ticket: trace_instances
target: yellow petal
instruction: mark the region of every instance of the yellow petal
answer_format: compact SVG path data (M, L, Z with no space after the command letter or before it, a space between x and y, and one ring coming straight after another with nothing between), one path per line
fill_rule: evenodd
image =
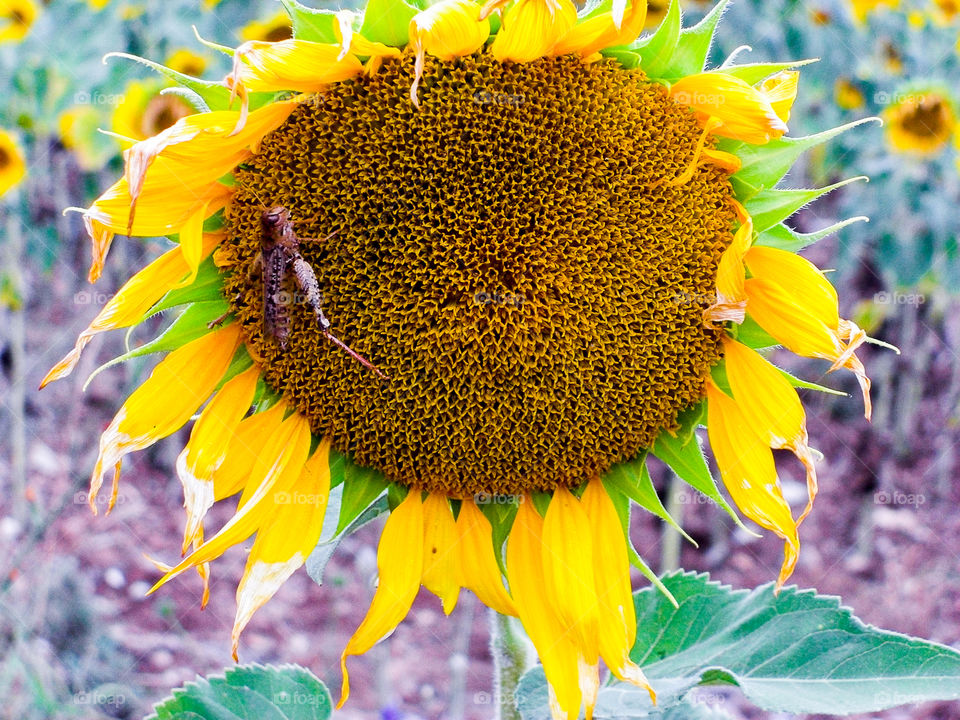
M780 371L755 351L725 336L723 340L726 372L734 399L742 410L752 432L765 439L772 448L791 450L805 466L808 491L808 504L798 520L798 526L812 508L813 501L817 493L817 477L812 453L809 447L804 411L797 392Z
M492 525L479 508L471 500L463 499L456 523L460 550L461 585L473 591L482 602L499 613L506 615L517 616L518 612L516 606L504 587L493 543Z
M417 90L424 69L425 54L429 54L443 61L449 61L474 53L482 47L490 35L489 20L479 20L480 7L469 0L440 0L412 18L409 29L411 46L416 56L414 82L411 88L411 101L418 106Z
M362 65L357 57L349 53L341 57L341 46L337 44L325 44L293 39L278 42L250 41L237 48L234 57L234 68L227 81L232 88L241 83L249 92L277 92L285 90L304 92L316 92L331 84L352 78L362 73Z
M76 365L84 348L95 335L113 329L129 327L140 322L149 309L157 302L189 271L179 247L169 251L134 275L106 304L91 323L78 337L73 349L49 371L40 385L41 389L49 383L69 375ZM201 260L210 254L223 237L222 234L207 233L202 236Z
M249 483L256 486L256 490L245 504L238 508L237 512L217 533L164 575L151 589L151 593L188 568L207 562L219 556L227 549L247 539L262 526L270 522L276 512L275 487L292 487L302 471L308 456L311 438L308 420L298 413L294 413L278 426L264 445L262 453L269 460L253 471Z
M794 302L808 309L810 313L818 318L828 327L835 330L839 328L838 296L836 291L821 271L809 261L794 253L775 248L754 245L744 256L744 260L751 273L755 277L774 282L789 290Z
M455 608L460 589L460 553L457 543L457 528L447 496L431 492L423 504L424 522L424 536L422 584L441 599L445 614L449 614Z
M594 571L598 604L600 653L612 673L619 679L646 689L655 704L656 695L638 666L630 660L629 654L636 639L636 618L629 571L630 567L625 536L617 512L600 479L595 477L588 484L583 494L581 502L591 528L594 553Z
M551 55L554 47L574 26L577 20L575 7L570 0L517 0L504 14L501 27L489 50L498 61L528 62Z
M732 174L740 170L742 163L741 159L735 154L709 148L705 148L702 152L702 160L717 167L726 172Z
M717 135L731 138L754 144L763 144L780 137L788 130L785 122L779 117L765 94L741 80L721 72L708 72L685 77L671 85L670 94L675 101L688 106L705 119L713 117L721 122L712 132Z
M201 529L201 520L214 502L213 474L223 463L236 428L251 406L259 375L259 368L252 367L227 382L202 411L192 429L190 439L178 457L176 464L177 473L183 487L187 519L183 542L184 550Z
M341 697L337 707L341 708L349 695L349 679L346 663L347 657L365 653L386 635L392 632L409 611L418 592L422 575L424 516L420 490L411 489L405 499L390 515L384 527L378 548L377 562L379 574L379 583L371 605L362 623L348 642L341 656L341 667L343 678Z
M535 647L542 663L550 689L551 710L554 720L575 720L579 717L583 696L580 686L578 658L579 654L572 635L563 625L553 609L544 571L543 520L537 512L530 497L523 497L507 542L507 567L511 593L516 604L521 622Z
M181 230L179 238L181 251L190 271L189 275L180 282L179 286L185 286L193 283L196 277L202 257L203 249L203 224L209 213L208 204L203 204L188 219Z
M785 558L777 582L778 590L793 572L799 552L799 539L796 525L780 488L771 450L765 440L751 431L750 424L739 405L715 386L712 381L708 381L707 389L709 441L724 483L733 500L744 514L759 525L773 532L785 540Z
M148 379L129 397L101 437L98 457L91 480L89 500L92 509L96 512L95 500L103 481L103 476L108 469L116 466L127 453L146 448L182 427L211 394L225 373L240 343L240 330L238 325L232 325L203 336L172 352L156 366Z
M799 75L799 71L783 71L763 81L760 86L760 91L766 95L778 117L785 123L789 122L790 113L797 94Z
M282 399L269 409L255 414L243 420L232 434L226 455L213 475L214 493L214 500L218 501L242 491L247 487L249 478L253 475L264 473L268 462L273 461L264 451L265 443L281 424L290 406Z
M564 35L552 49L552 55L559 56L574 52L585 58L607 48L631 44L643 32L646 16L647 4L646 0L632 0L628 8L624 8L622 3L599 15L579 22Z
M268 518L259 528L237 591L237 611L232 633L232 652L236 661L240 634L255 612L270 599L293 572L302 566L320 538L330 489L329 440L325 439L306 463L291 485L284 487L278 483L267 500L272 500L273 508Z

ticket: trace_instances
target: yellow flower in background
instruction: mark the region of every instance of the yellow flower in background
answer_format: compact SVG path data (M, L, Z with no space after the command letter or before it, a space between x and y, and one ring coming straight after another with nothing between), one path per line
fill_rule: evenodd
M865 98L860 87L848 78L838 78L834 84L834 100L839 107L847 111L858 110L864 107L865 103Z
M960 1L956 0L932 0L932 6L931 15L935 23L942 25L948 25L954 23L960 13Z
M61 114L58 119L58 134L62 145L73 153L81 169L91 171L100 169L116 153L110 151L106 143L100 143L98 129L101 124L101 116L91 105L79 105L69 109Z
M890 145L895 150L923 157L928 157L936 154L945 148L957 129L957 119L953 103L945 91L931 89L927 90L914 90L896 94L893 102L884 113L886 136Z
M253 21L243 27L240 34L244 41L256 41L277 42L291 38L293 34L290 16L282 10L265 19Z
M182 339L126 401L102 436L90 493L92 505L109 471L116 497L122 459L197 420L176 465L188 512L181 549L192 553L166 571L157 588L192 567L200 571L228 548L256 535L238 591L233 647L251 617L304 562L321 537L328 507L339 507L339 533L384 492L390 509L378 550L379 583L369 611L342 653L342 704L349 696L348 658L364 653L403 621L422 585L437 595L448 614L465 588L499 613L519 617L544 663L554 718L575 718L595 704L601 659L616 677L654 692L630 656L636 633L629 558L656 581L630 546L627 518L633 501L671 522L643 467L647 453L691 452L694 427L705 424L724 484L741 512L785 542L778 587L791 575L799 553L798 525L812 508L818 480L800 401L791 379L756 351L777 344L856 374L869 418L869 379L855 351L867 336L839 314L837 294L819 269L790 251L802 239L782 223L795 209L831 189L805 191L801 202L771 207L786 168L781 147L800 78L790 63L703 68L722 4L706 17L699 32L679 35L679 6L651 39L640 40L647 5L634 1L579 15L570 0L442 0L421 13L400 2L357 27L351 13L324 14L288 5L313 23L310 37L241 44L226 82L243 106L187 116L125 151L126 173L83 213L95 252L91 280L98 279L114 236L177 235L178 245L136 274L104 308L43 383L69 375L90 339L109 329L132 327L157 309L188 303L172 336ZM773 459L774 449L787 449L802 463L809 500L797 517L783 497ZM209 538L203 520L213 503L240 495L235 516ZM712 485L699 488L730 509ZM651 41L673 53L646 51Z
M0 129L0 196L5 194L22 181L26 174L26 166L24 158L15 137L5 130Z
M848 0L849 6L855 20L860 23L865 23L869 15L878 11L879 8L884 7L891 9L899 8L900 0Z
M180 48L171 53L164 64L169 68L190 76L198 77L205 72L207 65L207 58L201 55L184 48Z
M157 134L172 126L179 120L193 113L194 109L182 98L173 94L160 94L166 85L162 82L150 80L130 82L125 88L122 100L115 106L111 120L111 130L118 135L137 141L144 140Z
M7 42L19 42L25 38L36 19L39 11L38 6L31 0L0 0L0 44Z
M101 10L107 6L110 2L110 0L87 0L87 5L95 11Z

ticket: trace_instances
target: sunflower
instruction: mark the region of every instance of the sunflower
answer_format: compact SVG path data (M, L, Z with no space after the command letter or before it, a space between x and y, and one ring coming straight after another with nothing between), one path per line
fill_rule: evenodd
M891 147L898 151L922 157L929 157L938 153L948 144L957 127L957 119L953 103L945 90L937 88L916 88L895 94L894 100L884 113L887 139Z
M246 41L262 41L275 42L292 38L293 32L290 15L283 11L279 11L267 18L250 22L241 29L241 38Z
M880 7L884 6L891 9L899 8L900 0L848 0L849 7L857 23L864 24L870 15L878 11Z
M26 166L23 156L16 140L9 132L0 129L0 197L20 183L26 174Z
M0 44L7 42L19 42L25 38L36 19L39 11L37 5L31 0L0 0Z
M390 508L378 550L379 583L367 615L344 649L342 704L349 694L348 658L366 652L403 620L422 584L451 612L465 587L494 610L520 619L543 660L555 717L573 717L596 701L600 658L617 678L651 689L630 656L636 625L628 568L632 562L658 583L632 547L627 531L632 500L669 521L643 463L652 452L732 513L713 483L693 431L705 424L722 480L744 515L784 540L783 584L798 561L798 525L812 507L818 479L796 381L757 352L776 345L855 373L870 417L869 380L856 353L866 334L839 315L837 294L818 268L794 252L819 237L795 233L782 221L827 190L775 189L796 157L847 127L804 138L784 138L803 62L703 67L723 2L697 26L683 31L676 2L656 32L640 39L647 12L644 2L607 3L579 16L570 0L441 0L424 10L392 0L358 22L350 12L318 13L291 3L295 38L278 42L250 41L235 49L233 71L220 83L190 82L211 107L127 149L125 175L82 213L94 247L90 281L98 279L114 235L176 235L179 244L135 275L103 309L43 383L69 375L92 337L109 329L130 327L161 309L186 306L168 332L135 353L170 351L103 432L91 484L91 506L111 468L115 498L123 457L177 431L200 411L176 467L185 495L184 561L165 567L158 587L256 534L237 596L234 654L244 625L317 546L330 505L340 536L368 508ZM789 450L805 468L809 500L797 518L784 499L774 463L773 449ZM238 512L207 540L203 518L214 502L239 495Z
M114 109L111 120L111 129L115 134L134 142L144 140L157 135L173 125L179 120L195 112L194 108L181 96L161 92L165 86L162 82L155 80L129 82L121 99Z
M187 75L196 76L200 76L205 72L207 65L207 59L203 56L185 48L179 48L169 55L165 64L168 68Z

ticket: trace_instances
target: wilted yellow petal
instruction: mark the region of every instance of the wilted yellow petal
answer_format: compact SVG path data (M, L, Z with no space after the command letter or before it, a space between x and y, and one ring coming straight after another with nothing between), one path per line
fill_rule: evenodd
M362 65L357 57L350 53L341 56L341 45L316 43L304 40L289 39L278 42L251 41L243 44L235 51L233 71L226 82L232 87L242 84L249 92L277 92L285 90L304 92L317 92L330 84L350 79L362 73Z
M184 551L198 532L202 532L201 522L207 511L214 503L214 491L213 474L224 461L236 428L251 406L260 372L259 367L252 367L227 382L202 411L192 429L190 439L178 457L176 464L177 473L183 487L187 518L183 542Z
M272 460L264 451L264 444L280 425L290 406L282 399L269 409L255 414L241 421L231 436L226 455L213 475L215 502L245 490L251 475L262 475Z
M349 679L346 663L347 657L365 653L385 636L392 632L409 611L418 592L422 575L424 516L420 490L412 488L405 499L390 515L384 527L378 548L377 562L379 574L379 583L370 607L362 623L348 642L341 656L341 667L343 678L341 694L337 707L341 708L349 695Z
M572 636L557 617L550 599L544 569L543 520L537 512L530 497L523 497L507 542L507 567L511 593L516 604L521 622L535 647L542 663L551 692L551 710L554 720L575 720L579 717L583 696L580 686L578 660L580 655Z
M445 495L430 492L423 504L424 522L424 538L422 584L441 599L444 612L448 614L455 608L460 589L460 550L458 546L457 529L449 502Z
M722 122L712 130L714 134L754 144L763 144L780 137L788 130L786 124L777 114L766 95L740 79L721 72L708 72L688 76L677 81L671 86L670 95L674 100L691 108L705 119L712 117Z
M760 91L766 96L777 115L784 123L788 123L793 103L797 95L799 75L799 71L783 71L763 81L760 86Z
M796 563L800 547L796 524L780 488L771 450L765 439L753 433L749 422L738 404L714 385L712 381L708 381L707 390L709 441L725 486L739 509L752 520L785 540L785 558L777 582L778 590L792 573Z
M270 599L293 572L302 566L320 538L330 489L329 440L324 439L298 475L286 476L295 480L291 485L283 486L278 482L264 501L273 507L268 517L257 531L257 536L249 555L245 570L237 591L237 612L231 636L233 657L236 661L240 634L255 612Z
M460 552L461 585L473 591L482 602L499 613L506 615L517 616L518 612L516 606L504 587L493 544L492 526L489 521L471 500L463 499L456 523Z
M69 375L77 364L83 350L95 335L113 329L129 327L140 322L149 309L159 301L189 270L178 247L169 251L134 275L106 304L91 323L78 337L73 349L49 371L41 383L41 389L49 383ZM223 238L223 234L207 233L201 237L200 260L208 256Z
M551 51L554 56L576 53L585 58L604 49L633 43L643 31L646 17L647 4L646 0L632 0L625 9L622 2L618 8L616 2L611 10L579 22L560 39Z
M91 508L96 512L95 501L107 470L118 465L123 457L131 452L143 449L181 428L211 394L225 373L240 343L240 330L238 325L231 325L218 331L209 333L172 352L156 366L148 379L128 398L101 437L98 457L91 480L89 498Z
M528 62L551 55L554 47L574 26L577 20L576 9L571 0L517 0L505 13L499 30L489 52L499 61Z

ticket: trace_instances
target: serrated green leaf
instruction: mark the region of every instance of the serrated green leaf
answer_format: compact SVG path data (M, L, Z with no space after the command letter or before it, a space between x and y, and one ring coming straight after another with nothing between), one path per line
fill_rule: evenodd
M681 31L677 44L668 66L664 71L663 79L673 80L702 72L704 69L717 25L727 5L729 0L720 0L697 25Z
M751 85L755 84L774 74L787 70L793 69L817 62L817 58L797 61L774 63L761 63L726 66L722 66L719 71L738 78Z
M385 492L390 483L380 472L372 468L366 468L355 464L349 456L331 449L330 456L331 478L331 488L342 483L344 487L336 533L341 533L369 506Z
M682 480L721 507L741 528L745 527L736 513L719 492L715 481L708 467L699 439L691 430L690 437L685 441L681 435L674 437L662 432L656 440L651 451L655 457L664 463Z
M151 341L105 363L92 372L84 383L84 390L95 377L108 368L135 358L158 352L169 352L178 348L211 332L208 324L221 317L228 307L225 301L219 300L192 304L162 333Z
M735 185L738 200L745 202L754 194L765 189L774 188L790 169L801 154L812 148L822 144L855 127L879 119L873 118L866 118L815 134L799 138L783 137L761 145L741 143L729 150L739 157L742 163L741 168L731 176L731 182L739 185Z
M230 110L230 90L219 82L201 80L168 68L161 64L130 54L117 52L107 54L104 59L116 57L131 60L143 65L197 94L211 110Z
M299 40L305 40L320 43L338 43L335 28L337 26L336 13L329 10L313 9L303 5L295 0L280 0L291 19L293 30L293 37Z
M777 248L795 253L852 224L859 222L869 222L869 218L862 216L858 216L841 221L820 230L808 233L800 233L781 223L765 230L756 237L753 244L757 245Z
M186 304L198 302L205 302L222 299L223 282L219 270L216 266L211 255L201 263L194 281L189 285L169 291L147 314L148 317L171 308Z
M399 48L405 47L409 41L409 23L419 10L403 0L367 0L360 32L366 38L374 42L380 42L386 45Z
M640 57L640 65L647 75L652 78L660 78L669 66L679 40L682 23L682 18L679 0L671 0L667 13L660 25L651 37L639 40L628 49L635 51Z
M331 717L333 708L331 696L322 682L306 669L295 665L267 666L253 664L229 668L221 675L199 678L173 691L172 696L154 707L154 712L145 720L184 720L197 717L206 720L326 720Z
M847 179L819 189L770 189L761 191L743 204L753 220L755 232L761 232L781 222L804 206L822 196L836 189L860 180L868 180L864 175Z
M659 497L653 484L646 466L646 458L644 454L637 459L612 466L603 476L604 485L625 495L642 507L661 518L692 544L697 545L689 535L685 532L668 512Z

